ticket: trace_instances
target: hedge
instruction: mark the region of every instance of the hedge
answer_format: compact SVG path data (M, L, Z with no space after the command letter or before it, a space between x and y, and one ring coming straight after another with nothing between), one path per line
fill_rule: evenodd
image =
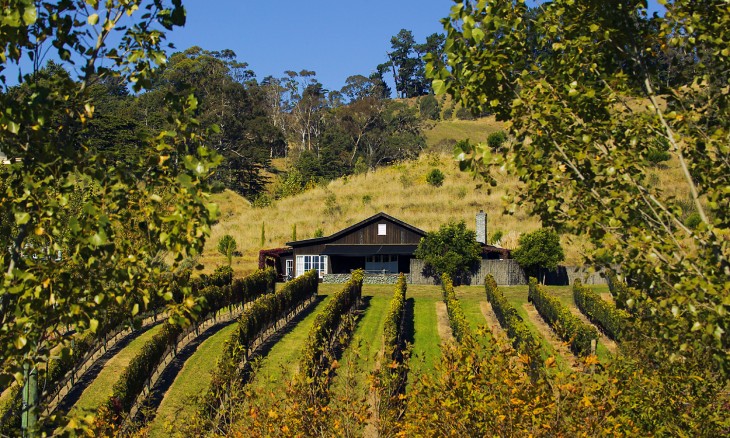
M407 288L406 279L404 274L400 274L398 278L393 296L390 303L390 307L384 325L384 344L387 357L393 360L397 359L397 354L401 347L402 327L404 318L406 294Z
M573 292L574 300L577 306L588 318L592 322L597 325L612 339L618 341L625 339L627 332L627 327L629 316L627 312L617 309L615 305L602 299L599 294L587 287L583 286L581 280L576 280L573 287Z
M155 369L169 347L176 345L178 337L183 331L179 325L172 325L166 321L158 333L143 345L142 349L130 362L113 387L112 396L108 403L108 407L113 411L118 402L123 412L128 412L139 394L143 391L147 379Z
M552 328L561 339L568 342L573 353L579 356L583 356L591 354L591 340L598 340L599 334L596 328L591 325L585 324L581 319L574 315L555 297L546 292L537 282L535 278L531 276L529 285L528 300L533 303L535 307L543 318Z
M456 297L452 281L450 277L446 274L443 274L441 278L443 299L446 305L453 334L458 343L462 343L472 336L471 330L458 300Z
M528 356L533 367L542 363L540 343L520 316L515 308L509 302L498 288L496 282L490 273L485 280L485 287L487 299L490 303L495 314L501 325L506 331L512 342L513 347L520 353Z
M640 296L640 292L635 289L630 287L616 275L613 271L609 271L607 274L609 289L613 297L616 304L616 308L629 311L629 308L626 303L631 299Z
M311 271L286 284L278 293L264 295L255 301L252 306L244 311L238 322L238 331L234 333L237 337L237 344L243 347L246 357L248 357L248 351L251 345L260 334L278 321L284 318L298 306L318 293L318 275L316 271Z
M300 371L305 380L311 383L311 387L317 391L324 388L317 386L323 383L320 379L329 365L329 356L337 342L338 330L346 317L352 313L361 300L361 292L364 275L363 269L352 272L351 278L341 291L335 293L321 313L316 317L303 351L300 363Z
M395 422L405 401L397 397L405 390L407 374L407 367L403 365L403 352L402 348L404 343L402 338L405 313L406 294L407 288L405 274L400 273L384 324L384 361L380 368L381 383L379 387L381 398L379 405L379 420L382 424L389 421Z
M21 426L22 394L22 385L18 384L10 387L9 392L6 398L0 406L0 436L17 436L20 430Z
M174 348L183 329L178 325L174 325L166 322L158 333L145 343L140 352L133 358L116 383L113 388L113 394L106 406L114 413L117 405L124 412L128 412L139 394L143 391L145 383L163 358L169 348ZM258 271L248 278L229 286L224 283L231 278L226 274L208 277L205 282L201 282L197 287L206 284L199 293L205 300L202 314L210 314L228 306L245 302L253 297L255 287L260 287L259 293L264 293L273 287L272 272Z
M244 310L237 323L237 328L225 343L223 353L213 374L210 389L206 396L207 401L204 405L214 410L219 409L216 402L223 395L224 389L232 380L237 378L237 372L241 363L248 359L250 347L262 334L276 323L290 314L300 305L318 293L318 273L313 270L290 281L278 292L264 295L255 300L250 307ZM217 412L208 412L214 414Z

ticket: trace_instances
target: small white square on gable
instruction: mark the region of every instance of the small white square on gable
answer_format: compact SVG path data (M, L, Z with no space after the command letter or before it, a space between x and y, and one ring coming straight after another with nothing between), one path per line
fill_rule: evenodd
M388 224L378 224L378 235L381 236L385 236L386 234L386 225Z

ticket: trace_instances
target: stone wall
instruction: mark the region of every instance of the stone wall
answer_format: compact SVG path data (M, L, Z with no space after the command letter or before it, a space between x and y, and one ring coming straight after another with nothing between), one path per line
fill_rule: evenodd
M515 260L511 259L503 260L482 260L478 269L465 283L472 285L483 285L487 275L491 274L499 286L526 285L528 280L523 270ZM564 266L559 266L556 271L538 272L540 282L544 277L546 285L572 285L576 279L581 279L584 284L591 285L607 284L606 278L602 276L600 272L591 272L588 267ZM412 259L410 263L410 269L411 273L407 275L407 282L411 284L428 285L436 284L436 280L432 277L427 277L422 274L425 264L424 260ZM396 284L399 274L366 274L363 280L364 284ZM326 274L323 278L323 283L345 284L350 278L350 274Z

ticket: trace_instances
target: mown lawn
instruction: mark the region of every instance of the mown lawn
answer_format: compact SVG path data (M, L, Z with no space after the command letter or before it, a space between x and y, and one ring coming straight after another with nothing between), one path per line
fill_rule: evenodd
M333 380L331 390L334 394L344 390L348 381L348 377L352 377L352 372L356 372L357 376L355 379L356 391L364 393L368 387L368 381L367 376L374 370L383 346L383 331L391 297L382 292L380 286L365 285L363 289L363 299L366 304L365 312L359 320L348 348L343 352L337 374Z
M410 363L412 373L427 372L432 372L436 363L440 360L441 352L440 345L441 341L438 331L437 323L436 302L441 301L440 294L440 288L432 287L435 292L423 291L415 292L409 295L414 299L413 337L412 355ZM425 288L423 285L419 288Z
M238 325L234 322L220 330L200 344L195 352L187 361L168 390L159 407L155 418L149 427L149 437L165 437L170 436L174 430L174 421L187 418L197 409L196 396L201 396L207 391L211 381L211 375L223 350L223 345Z
M283 386L286 381L295 372L298 367L302 349L307 338L316 316L324 307L329 298L330 285L320 285L319 295L325 295L323 299L316 303L314 309L309 308L309 313L292 329L282 337L260 361L254 377L250 385L261 390L267 390Z
M88 386L72 409L74 411L94 411L105 402L112 394L113 387L130 362L141 350L145 343L149 340L162 328L162 323L157 325L146 331L133 340L106 363L104 367L93 382Z

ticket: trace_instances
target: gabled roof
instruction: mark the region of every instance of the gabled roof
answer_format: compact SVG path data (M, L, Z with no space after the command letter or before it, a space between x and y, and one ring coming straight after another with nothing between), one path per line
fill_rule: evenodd
M329 236L289 242L286 243L287 246L297 246L321 243L323 244L329 242L353 231L358 228L383 219L390 221L423 237L426 235L426 232L391 216L383 212L381 212L362 221L348 227Z

